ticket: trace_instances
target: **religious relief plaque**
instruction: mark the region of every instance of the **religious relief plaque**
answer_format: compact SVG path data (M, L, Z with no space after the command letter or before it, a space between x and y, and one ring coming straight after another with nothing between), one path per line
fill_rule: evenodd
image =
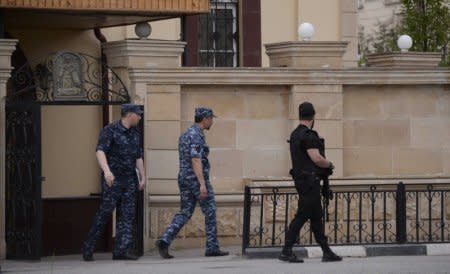
M68 51L63 51L58 53L54 56L53 65L53 80L54 86L53 95L55 101L83 101L87 100L87 94L84 85L84 64L83 59L79 54Z

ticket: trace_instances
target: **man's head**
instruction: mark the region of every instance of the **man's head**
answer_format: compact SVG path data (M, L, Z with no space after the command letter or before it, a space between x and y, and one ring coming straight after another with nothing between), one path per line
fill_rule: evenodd
M142 117L143 113L143 112L140 107L140 106L133 104L123 104L122 106L121 113L122 119L126 119L128 122L130 126L137 126Z
M202 128L209 130L213 124L213 118L217 117L213 113L212 109L204 107L199 107L195 109L195 123L199 124L203 127Z
M314 123L315 114L315 110L313 105L309 102L304 102L299 105L299 120L307 124L312 128Z

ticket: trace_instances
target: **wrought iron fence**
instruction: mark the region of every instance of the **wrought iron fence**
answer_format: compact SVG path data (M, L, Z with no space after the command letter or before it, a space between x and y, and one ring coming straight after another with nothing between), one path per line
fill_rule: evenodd
M324 218L325 230L331 245L409 243L450 242L450 183L428 184L410 184L406 185L401 182L397 184L347 185L331 186L335 197L324 210ZM259 187L246 186L245 190L243 232L243 253L249 248L281 247L285 239L285 233L296 212L299 198L294 188L289 186ZM298 238L297 245L316 245L308 221L302 229Z

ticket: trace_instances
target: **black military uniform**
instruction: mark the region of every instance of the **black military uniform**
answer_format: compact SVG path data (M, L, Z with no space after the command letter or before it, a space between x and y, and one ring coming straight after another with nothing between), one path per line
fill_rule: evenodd
M311 220L311 228L317 242L321 247L324 253L322 261L338 261L342 259L331 251L327 242L327 238L324 233L323 215L321 201L321 188L320 183L324 170L316 165L311 159L306 151L309 149L318 149L323 156L324 148L324 144L319 137L317 132L301 124L292 132L290 139L290 149L292 164L291 174L294 180L296 189L299 195L299 199L297 212L286 233L286 241L279 259L284 261L295 262L302 262L304 261L296 257L292 250L301 229L307 220ZM300 120L313 120L315 112L312 104L306 102L299 105L299 112Z

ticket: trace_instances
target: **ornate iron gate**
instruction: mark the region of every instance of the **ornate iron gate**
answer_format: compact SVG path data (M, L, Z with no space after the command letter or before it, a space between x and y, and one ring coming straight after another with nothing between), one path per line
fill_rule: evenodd
M11 76L11 81L14 87L12 91L8 96L8 100L16 101L20 98L31 98L41 104L58 105L119 105L130 101L128 90L118 75L101 60L93 56L81 53L70 51L60 51L44 57L38 58L16 67Z
M41 252L41 222L42 218L41 197L41 140L40 117L40 108L39 104L31 102L23 102L19 103L8 103L6 107L6 230L7 258L12 259L39 259Z
M130 101L128 90L118 75L102 60L86 54L69 51L62 51L27 62L25 57L19 48L14 54L19 55L12 59L14 68L10 79L6 105L6 224L7 258L12 259L40 259L42 250L42 220L41 177L41 136L40 105L119 105ZM133 248L135 253L142 254L143 216L143 196L140 191L137 196L137 213L134 234L135 244ZM139 128L144 129L142 123Z

